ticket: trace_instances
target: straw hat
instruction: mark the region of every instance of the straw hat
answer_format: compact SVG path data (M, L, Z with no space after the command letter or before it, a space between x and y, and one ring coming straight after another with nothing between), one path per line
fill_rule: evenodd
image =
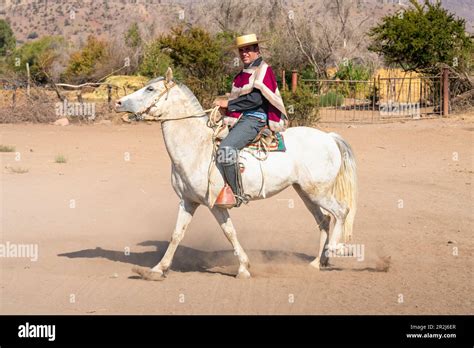
M256 44L267 41L268 40L258 40L256 34L250 34L246 35L240 36L236 38L235 43L232 47L233 48L239 48L251 45Z

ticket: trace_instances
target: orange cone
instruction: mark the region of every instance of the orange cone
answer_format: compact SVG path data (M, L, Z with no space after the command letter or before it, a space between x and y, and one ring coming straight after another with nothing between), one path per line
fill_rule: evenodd
M216 200L215 205L220 206L218 207L226 208L228 209L233 207L237 204L236 199L233 192L231 188L228 184L225 184L225 185L221 190Z

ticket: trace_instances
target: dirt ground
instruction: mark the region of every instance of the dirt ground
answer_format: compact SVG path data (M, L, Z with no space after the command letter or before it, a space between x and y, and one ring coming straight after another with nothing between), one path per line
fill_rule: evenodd
M473 314L473 212L474 114L447 119L361 125L321 125L322 130L339 132L353 147L357 158L360 192L353 242L364 246L364 258L332 258L329 269L318 271L308 265L318 251L319 232L312 217L291 187L271 199L251 203L231 212L241 243L249 254L253 279L236 280L237 260L219 227L207 209L199 208L176 255L168 278L161 282L149 282L137 278L131 271L133 265L154 266L163 254L175 222L178 200L170 184L170 163L158 124L66 126L38 125L0 125L0 144L13 146L22 158L16 162L16 152L1 153L1 243L38 245L39 254L36 263L27 258L0 257L0 314L388 314ZM67 163L54 163L58 154L66 156ZM272 214L276 205L280 214Z

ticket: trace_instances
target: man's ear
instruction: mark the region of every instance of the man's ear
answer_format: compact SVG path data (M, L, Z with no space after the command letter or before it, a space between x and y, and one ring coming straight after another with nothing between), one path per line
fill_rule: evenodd
M166 72L166 82L168 83L173 80L173 73L171 67L168 67L167 71Z

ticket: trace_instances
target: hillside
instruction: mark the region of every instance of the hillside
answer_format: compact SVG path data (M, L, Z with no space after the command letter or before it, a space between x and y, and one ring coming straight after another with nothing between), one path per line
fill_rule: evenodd
M213 0L202 1L184 0L104 0L100 1L84 0L0 0L0 18L6 18L11 24L12 28L19 43L46 35L62 35L75 44L80 44L91 34L105 38L120 35L134 22L139 23L145 39L152 37L161 32L166 31L173 25L183 22L202 25L212 31L219 30L219 21L224 14L223 9L227 6L235 8L246 1L227 0L223 1ZM350 16L356 18L370 15L372 20L376 20L387 14L405 7L408 0L347 0L357 4L351 10ZM327 3L322 0L255 0L251 2L267 10L277 2L285 11L293 10L295 14L307 17L322 11ZM448 9L468 21L468 30L474 32L474 1L468 0L444 0L443 4ZM235 18L229 18L229 22L240 21L238 10ZM258 23L250 23L248 28L258 30Z

